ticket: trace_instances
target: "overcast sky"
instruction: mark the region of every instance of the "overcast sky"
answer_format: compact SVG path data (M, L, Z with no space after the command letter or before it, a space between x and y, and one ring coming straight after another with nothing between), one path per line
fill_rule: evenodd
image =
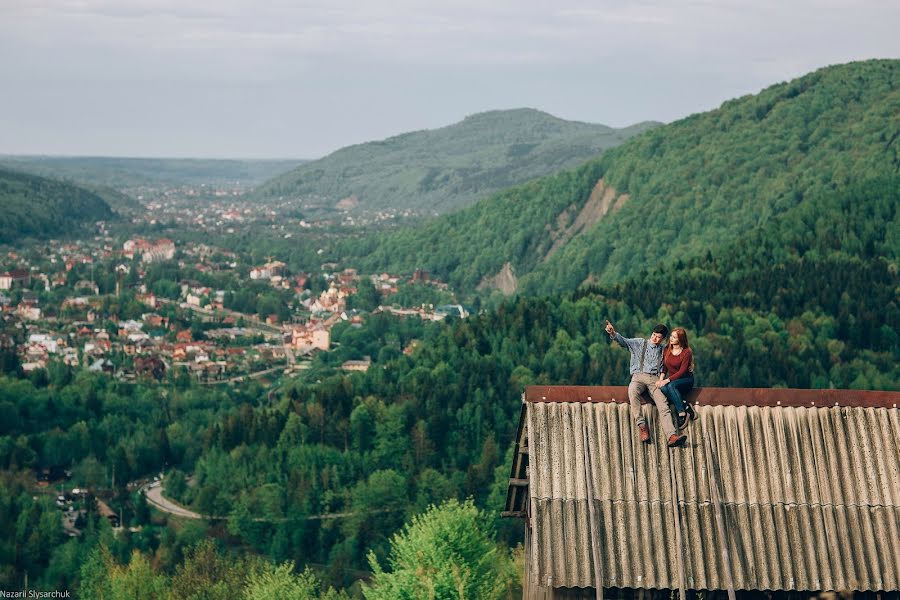
M454 123L469 114L493 109L532 107L569 119L623 126L646 120L671 121L827 65L861 59L900 57L900 0L588 0L431 0L0 0L0 153L124 156L317 158L346 145Z

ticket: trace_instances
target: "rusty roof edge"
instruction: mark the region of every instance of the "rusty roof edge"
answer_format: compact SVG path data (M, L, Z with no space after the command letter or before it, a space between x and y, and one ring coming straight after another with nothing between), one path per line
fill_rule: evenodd
M849 407L898 408L900 404L900 392L834 389L743 388L725 388L703 387L692 390L686 397L689 402L700 405L752 406L771 407ZM526 402L615 402L628 403L628 388L624 386L526 386L524 396Z

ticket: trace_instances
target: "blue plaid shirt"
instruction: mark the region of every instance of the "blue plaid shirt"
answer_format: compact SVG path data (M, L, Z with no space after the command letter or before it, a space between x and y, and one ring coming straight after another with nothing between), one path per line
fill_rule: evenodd
M620 334L617 331L615 335L610 338L629 350L631 355L630 366L630 374L635 374L641 372L653 375L657 375L662 371L663 361L663 351L665 347L664 341L657 345L652 344L649 339L639 338L625 338ZM643 345L646 341L646 354L644 355L643 370L640 369L640 363Z

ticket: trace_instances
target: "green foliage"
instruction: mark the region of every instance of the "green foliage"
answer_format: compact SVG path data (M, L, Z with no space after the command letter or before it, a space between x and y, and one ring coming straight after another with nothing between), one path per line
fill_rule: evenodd
M876 60L825 68L793 81L773 86L756 95L727 102L715 111L692 116L671 125L649 132L601 158L606 183L632 196L617 213L568 245L523 285L529 289L546 291L589 278L608 283L632 275L646 267L704 255L708 249L729 243L737 231L764 225L793 209L812 203L813 212L824 193L880 177L896 175L900 164L900 147L890 139L900 131L900 60ZM790 228L800 231L806 223L794 220ZM645 243L651 231L654 244Z
M460 123L439 129L408 133L383 140L344 148L324 158L304 164L260 187L254 194L260 199L309 197L323 198L331 205L344 198L356 195L363 210L411 209L425 213L452 211L505 188L544 175L573 167L632 136L653 126L648 123L617 130L601 125L565 121L532 109L487 112L470 116Z
M109 580L109 598L127 598L137 600L154 600L164 597L167 587L165 578L155 573L146 558L140 553L135 550L127 567L116 566L112 572L108 574Z
M360 328L341 322L331 332L338 349L317 356L309 370L269 391L251 383L225 391L172 380L160 386L125 383L53 366L32 380L0 376L0 487L0 585L16 590L26 570L34 582L69 586L79 569L86 598L152 590L163 580L170 598L222 598L279 591L331 598L312 577L250 557L324 565L323 578L344 588L360 577L368 553L375 572L367 597L491 597L508 589L508 556L494 549L493 526L509 547L518 541L522 528L490 524L503 502L522 386L532 384L612 385L627 382L628 354L609 342L602 328L607 317L626 335L645 335L656 322L687 327L698 361L700 386L900 389L900 309L897 292L900 180L891 166L866 167L877 144L866 131L883 121L881 93L892 99L896 60L838 67L728 104L711 114L744 143L775 143L751 134L770 118L790 126L784 103L809 102L810 119L832 133L796 154L805 171L795 173L791 160L769 165L764 151L753 165L775 178L792 172L784 199L757 176L740 190L761 189L755 204L736 197L732 220L689 203L658 213L660 248L646 244L646 223L622 208L607 219L622 231L607 245L574 241L560 250L568 260L542 260L552 240L545 223L570 223L602 173L623 187L618 160L631 166L630 203L647 208L653 193L646 180L677 199L686 183L656 180L645 164L684 169L674 155L689 155L708 140L718 140L726 157L741 148L715 133L698 140L686 135L693 125L714 117L698 115L622 148L620 159L598 161L566 174L524 185L426 228L429 244L406 231L393 235L416 250L408 259L373 244L364 253L472 286L514 256L526 290L570 290L543 297L520 295L463 320L434 323L369 314ZM109 492L114 510L124 510L125 521L145 523L145 533L113 535L106 520L88 511L84 536L64 543L57 511L45 497L32 495L30 469L61 464L73 469L76 480ZM155 531L161 518L124 489L124 482L158 472L166 465L166 492L200 512L225 518L213 527L193 521ZM820 165L842 168L814 148L829 147L861 172L852 181L821 178ZM621 269L606 259L638 242L647 248L640 263ZM149 269L150 283L168 291L181 276L162 266ZM345 374L337 370L342 361L369 355L375 360L366 373ZM686 213L707 228L677 237L667 230ZM849 139L843 124L832 122L843 109L859 117L860 136ZM198 541L213 535L240 551L230 556ZM484 240L468 229L470 214L494 234ZM465 497L428 510L395 535L409 516L433 504ZM895 136L885 135L881 153L890 159ZM694 183L717 170L684 171ZM838 84L853 74L856 96ZM289 299L272 291L262 306ZM416 263L423 255L440 262L439 268ZM228 302L257 304L238 292ZM578 288L589 276L595 286ZM520 145L513 154L534 152Z
M109 206L103 199L91 192L73 185L5 169L0 168L0 204L4 208L0 212L0 243L8 243L23 237L48 237L72 232L74 226L111 218L113 214Z
M463 503L452 499L437 507L432 506L423 514L413 517L412 521L391 539L391 548L388 560L391 571L385 572L373 553L368 556L373 573L371 584L364 584L363 591L367 600L416 600L422 598L433 598L437 600L464 600L470 598L488 600L502 598L513 584L514 575L509 556L494 544L486 516L469 499Z
M308 569L298 575L293 575L294 567L292 563L285 563L277 567L266 569L259 573L251 575L243 596L244 600L270 600L274 598L289 600L349 600L349 596L330 587L326 592L320 592L321 584L312 572Z
M900 60L879 60L829 67L787 83L775 85L758 94L729 101L716 110L693 116L639 135L575 170L546 177L495 195L464 210L435 219L421 227L402 229L361 239L336 242L328 253L364 270L406 272L421 268L469 294L487 277L495 276L508 261L523 294L553 294L594 283L613 284L651 270L701 257L731 243L742 232L778 222L780 231L808 237L815 235L813 215L829 209L829 193L896 176L900 162L900 121ZM845 240L896 261L897 228L892 218L885 222L861 218L853 223L856 229L843 228ZM618 203L592 227L577 228L578 216L601 178ZM895 215L896 192L880 205ZM860 216L871 210L869 197L862 193ZM837 226L830 213L819 222Z
M471 291L486 277L496 274L511 259L517 272L524 272L537 267L555 241L548 231L548 223L554 223L559 215L567 211L574 215L583 207L602 172L595 160L575 170L548 177L510 189L466 209L431 221L420 227L402 229L379 236L358 240L351 239L339 242L333 252L347 263L360 266L363 270L408 273L423 268L455 289Z

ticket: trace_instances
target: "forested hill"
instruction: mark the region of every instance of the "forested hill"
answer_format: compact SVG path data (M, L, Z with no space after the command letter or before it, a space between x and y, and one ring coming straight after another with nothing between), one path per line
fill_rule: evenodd
M0 157L0 166L41 176L71 181L78 185L102 186L119 190L144 186L175 185L236 185L248 189L300 164L303 160L221 159L103 157L89 157L5 155Z
M437 219L424 227L353 242L334 249L334 256L350 257L346 262L374 270L409 271L420 267L467 291L501 270L507 261L518 278L518 288L533 293L557 292L593 282L610 283L641 271L714 252L744 231L765 226L778 215L790 218L793 209L810 204L813 211L825 192L900 172L900 60L874 60L825 68L790 82L775 85L757 94L726 102L718 109L649 131L579 168L507 190L464 211ZM806 227L801 221L781 224L781 228Z
M8 243L22 237L48 237L70 232L79 225L112 218L113 213L109 205L97 194L73 185L36 176L0 168L0 243Z
M343 148L324 158L304 164L260 187L254 194L261 199L287 197L318 197L332 204L349 198L343 205L363 211L391 209L408 209L427 214L447 212L470 204L497 191L545 175L574 167L586 160L658 124L644 123L621 129L614 129L603 125L566 121L533 109L516 109L475 114L458 123L440 129L411 132L386 139Z

